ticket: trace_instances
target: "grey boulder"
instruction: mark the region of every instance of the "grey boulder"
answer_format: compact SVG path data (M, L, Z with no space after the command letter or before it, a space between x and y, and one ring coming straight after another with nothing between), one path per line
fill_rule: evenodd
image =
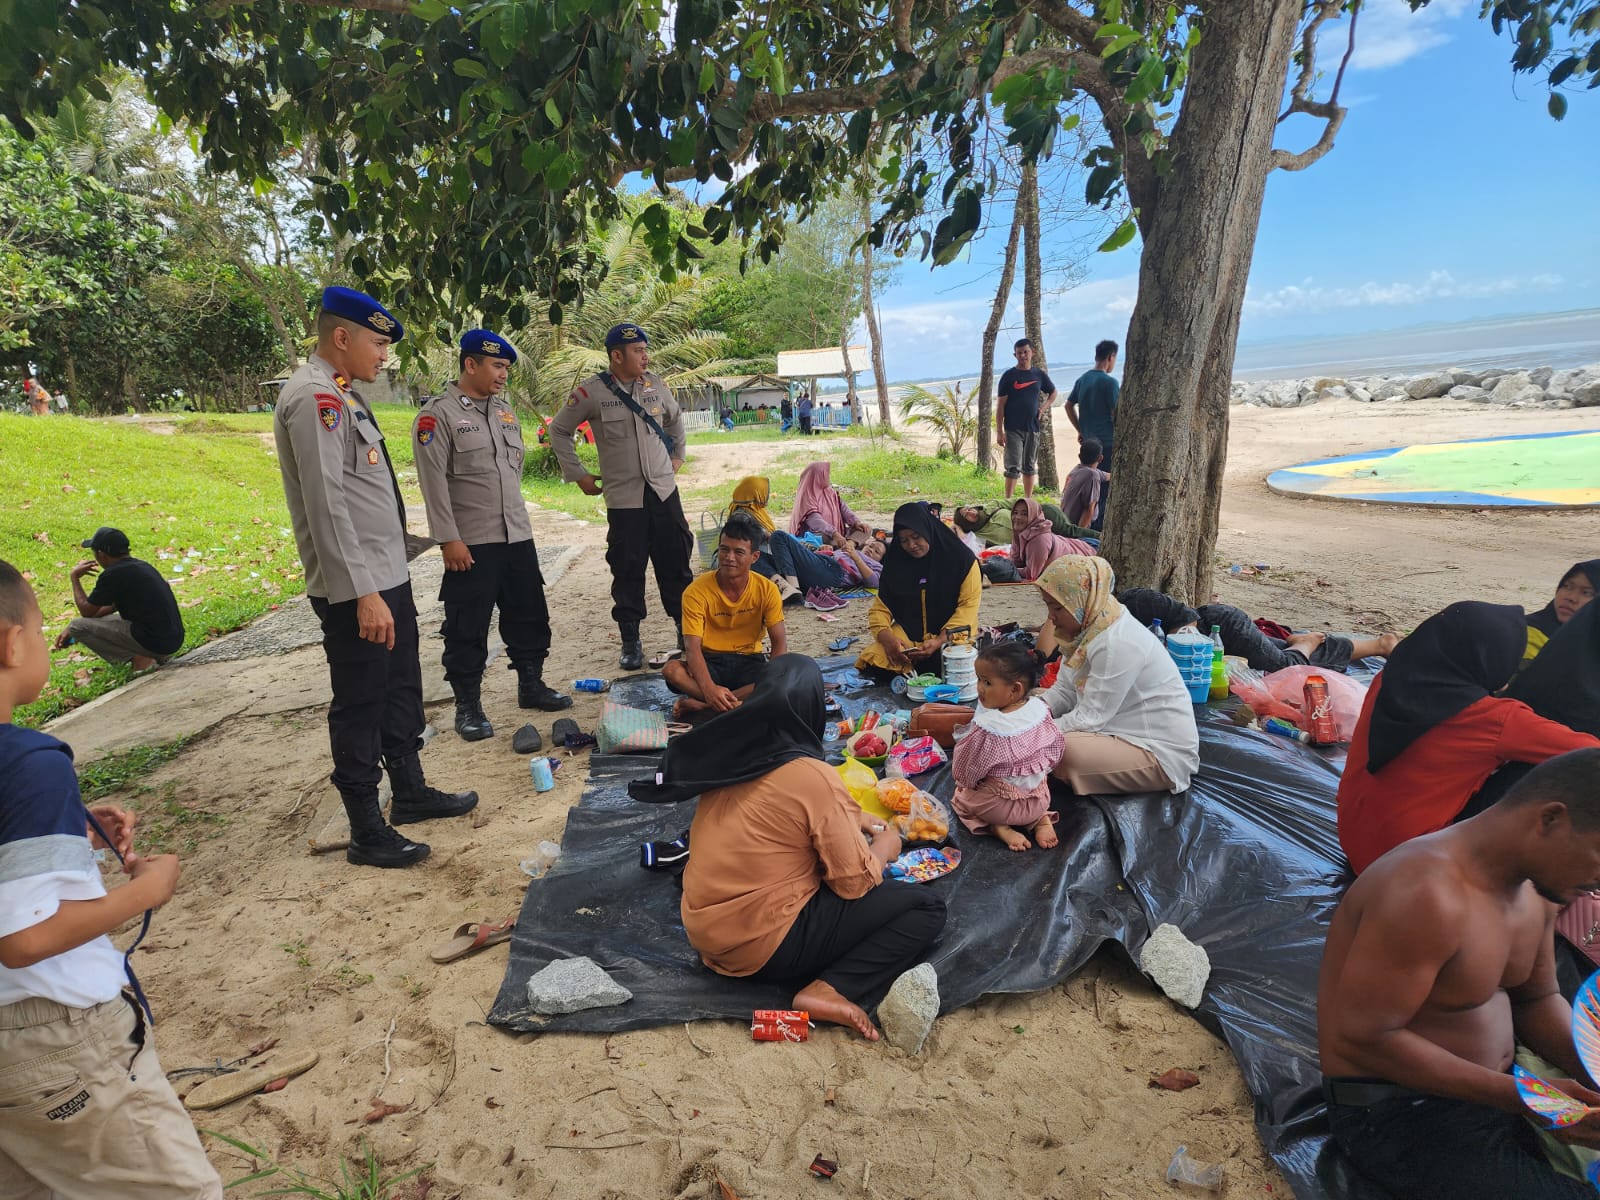
M530 978L527 985L529 1003L534 1012L544 1015L568 1014L592 1008L620 1005L632 999L632 993L614 980L597 964L586 956L553 961Z
M901 974L878 1007L877 1016L885 1036L890 1043L910 1056L919 1053L938 1015L940 1004L936 972L931 964L923 963Z

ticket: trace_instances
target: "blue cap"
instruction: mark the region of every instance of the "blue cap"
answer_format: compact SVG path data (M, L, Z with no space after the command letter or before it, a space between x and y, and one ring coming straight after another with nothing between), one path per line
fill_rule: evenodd
M462 351L466 353L501 359L513 364L517 361L518 355L506 339L490 331L479 329L469 331L461 337L459 344Z
M607 333L605 339L605 347L608 351L618 347L637 343L648 345L648 337L642 328L632 323L623 323L613 326Z
M403 326L383 305L367 294L348 288L333 286L325 289L321 301L322 310L328 314L354 322L390 338L391 342L398 343L404 336Z

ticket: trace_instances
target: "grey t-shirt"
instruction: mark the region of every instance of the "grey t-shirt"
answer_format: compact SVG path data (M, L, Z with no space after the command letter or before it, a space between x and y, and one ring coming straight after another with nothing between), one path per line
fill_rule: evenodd
M1093 509L1098 505L1101 485L1110 476L1101 469L1080 464L1069 474L1062 495L1061 506L1068 521L1076 525L1087 526L1092 519Z

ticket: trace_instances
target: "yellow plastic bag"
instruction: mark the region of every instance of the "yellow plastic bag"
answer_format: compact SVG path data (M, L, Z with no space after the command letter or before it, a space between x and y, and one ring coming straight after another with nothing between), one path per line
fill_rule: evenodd
M849 758L835 768L852 799L865 811L886 817L890 815L877 798L877 778L872 769L853 759Z

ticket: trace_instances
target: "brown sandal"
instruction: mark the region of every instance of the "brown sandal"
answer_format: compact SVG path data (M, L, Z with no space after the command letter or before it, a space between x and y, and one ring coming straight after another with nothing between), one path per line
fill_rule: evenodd
M513 917L499 924L476 922L465 923L456 930L452 940L434 949L429 956L437 963L447 963L469 955L489 946L500 944L510 939L517 919Z

